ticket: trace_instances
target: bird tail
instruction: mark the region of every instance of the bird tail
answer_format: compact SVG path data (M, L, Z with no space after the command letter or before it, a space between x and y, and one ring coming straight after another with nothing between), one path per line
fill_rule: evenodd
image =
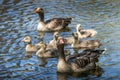
M102 54L104 54L107 49L105 48L102 50Z
M66 18L65 21L66 22L69 24L71 23L72 19L73 18Z

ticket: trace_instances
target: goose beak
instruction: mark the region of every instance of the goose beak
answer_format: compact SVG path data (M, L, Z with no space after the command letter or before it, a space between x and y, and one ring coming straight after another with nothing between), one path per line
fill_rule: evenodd
M61 37L58 39L58 43L63 44L64 44L64 38Z
M23 40L20 41L23 42L24 42L24 38Z
M63 39L60 39L60 43L63 44L64 43Z
M21 41L21 42L25 42L25 38L24 37Z
M39 9L38 11L38 8L35 8L34 12L37 13L38 13Z
M104 54L105 53L107 49L105 48L104 47L102 54Z
M34 13L38 13L35 8Z

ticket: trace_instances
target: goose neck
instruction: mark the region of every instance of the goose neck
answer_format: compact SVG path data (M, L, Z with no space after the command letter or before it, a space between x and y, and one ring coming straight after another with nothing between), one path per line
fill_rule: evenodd
M79 39L78 38L74 38L73 44L79 44Z
M74 41L78 41L80 39L78 37L74 37Z
M65 58L64 49L64 45L60 45L58 46L59 56L59 60L64 60L65 62Z
M54 39L55 40L57 41L58 39L59 38L55 36Z
M31 45L32 45L32 42L31 41L26 44Z
M80 31L77 31L79 37L81 37L82 36Z
M40 20L41 21L45 22L44 21L44 13L38 13Z
M44 54L44 50L45 52L44 48L42 48L36 52L36 55L40 55Z

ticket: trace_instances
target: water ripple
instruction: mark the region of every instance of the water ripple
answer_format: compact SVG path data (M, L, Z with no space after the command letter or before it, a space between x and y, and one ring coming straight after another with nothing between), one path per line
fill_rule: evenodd
M102 75L98 77L93 76L79 77L81 78L73 77L66 78L70 80L75 79L90 79L101 80L116 79L114 80L120 79L119 75L120 73L119 69L120 65L119 56L120 56L119 51L120 53L120 32L119 34L120 28L119 29L120 23L120 5L119 7L120 1L118 0L0 0L0 31L0 68L0 79L9 80L14 80L12 79L19 80L24 79L22 80L31 79L39 80L40 79L57 80L57 77L59 77L56 72L57 59L56 58L50 59L41 59L36 56L35 53L29 54L28 55L25 51L25 46L26 44L21 41L25 35L30 35L32 39L32 43L34 44L40 41L38 33L36 29L37 29L37 25L39 21L38 19L38 15L34 13L35 8L39 6L43 7L45 10L45 20L56 17L71 17L73 18L72 23L68 26L73 30L70 32L63 32L59 35L64 36L71 36L71 32L76 31L75 26L79 23L81 24L83 28L92 28L97 30L98 34L95 38L95 39L99 39L103 43L102 48L107 48L107 50L105 54L100 57L100 62L97 64L100 64L104 71L103 75ZM46 33L45 36L44 41L47 42L53 38L53 34L51 33ZM73 50L71 50L71 53L73 53ZM58 80L60 79L62 78L58 78Z

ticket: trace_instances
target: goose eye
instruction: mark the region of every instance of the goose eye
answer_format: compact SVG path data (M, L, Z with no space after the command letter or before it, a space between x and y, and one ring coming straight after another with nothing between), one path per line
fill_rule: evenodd
M34 11L38 9L36 7Z
M26 40L29 40L29 38L26 38Z
M39 11L43 11L43 9L42 8L38 8Z
M43 11L42 7L40 10Z

